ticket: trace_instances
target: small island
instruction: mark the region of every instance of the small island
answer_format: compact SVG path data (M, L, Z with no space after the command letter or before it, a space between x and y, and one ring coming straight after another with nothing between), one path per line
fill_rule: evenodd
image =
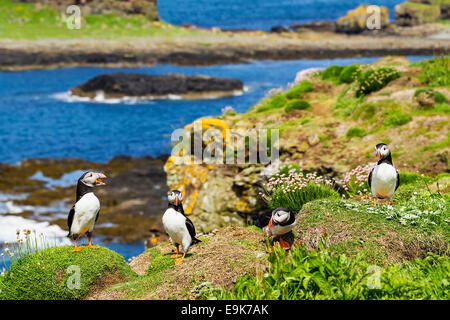
M99 75L81 85L71 89L71 94L76 96L94 98L100 94L106 99L115 98L131 97L157 99L174 97L175 98L191 99L212 98L230 96L242 93L244 88L242 81L236 79L212 77L201 75L181 75L177 74L161 75L152 75L132 73L116 73L110 74Z

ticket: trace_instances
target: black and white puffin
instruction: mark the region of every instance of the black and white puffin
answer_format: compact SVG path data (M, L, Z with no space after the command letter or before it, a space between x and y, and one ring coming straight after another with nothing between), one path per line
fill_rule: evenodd
M258 216L254 218L255 222L254 223L256 227L262 228L265 235L271 238L279 237L279 242L282 248L289 250L290 246L289 242L284 241L283 236L291 232L296 224L295 216L289 209L285 208L276 208L276 209L267 211Z
M371 171L368 178L368 183L371 189L374 203L375 206L377 199L386 199L389 205L391 204L393 196L399 186L400 180L398 172L393 165L391 153L389 148L385 143L380 143L375 146L375 154L377 157L378 163Z
M182 258L175 260L175 264L181 264L191 245L201 242L200 240L196 238L196 233L195 228L192 222L184 213L182 204L183 198L181 192L177 190L168 192L168 197L169 205L162 218L164 228L170 237L176 248L177 252L172 258L177 258L181 257L179 246L181 245L183 252Z
M81 247L77 246L77 240L81 235L86 234L89 242L88 248L95 248L93 249L99 248L91 244L91 239L94 226L98 219L100 207L100 202L93 192L94 187L105 185L105 184L101 179L107 178L103 173L93 172L90 171L83 174L78 180L76 194L76 202L70 211L68 218L68 224L69 232L68 237L72 238L75 244L74 252L81 251Z

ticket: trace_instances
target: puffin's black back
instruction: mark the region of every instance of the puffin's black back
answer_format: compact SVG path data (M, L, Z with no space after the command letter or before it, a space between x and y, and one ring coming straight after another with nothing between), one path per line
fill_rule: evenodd
M270 209L266 211L259 215L255 215L251 217L254 221L254 225L260 228L263 228L267 226L272 216L272 209Z

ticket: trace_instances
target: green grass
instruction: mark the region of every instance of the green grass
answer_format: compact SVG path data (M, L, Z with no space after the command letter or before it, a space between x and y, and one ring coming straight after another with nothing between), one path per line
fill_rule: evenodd
M450 56L440 56L442 57L437 57L427 60L420 61L411 65L418 66L422 67L422 73L418 77L421 82L429 86L436 87L444 87L450 85Z
M392 68L386 67L381 67L383 68L369 69L361 72L357 74L358 87L356 91L356 96L359 97L363 95L366 95L372 92L378 91L383 88L392 81L400 77L400 72Z
M301 99L292 99L287 102L285 106L285 112L290 112L296 110L304 110L311 109L311 106L309 102L305 100Z
M313 87L310 81L304 80L298 84L287 91L285 95L287 99L296 99L301 98L303 93L313 91Z
M411 262L384 267L371 266L360 257L349 258L344 255L332 256L328 253L322 241L321 250L308 250L303 246L297 246L287 254L284 250L277 248L269 258L271 265L269 270L264 277L240 277L235 286L231 291L209 287L202 290L199 294L202 299L242 300L342 300L393 299L440 299L445 300L450 299L448 275L450 268L450 258L431 255L423 259L417 259Z
M338 66L334 65L324 70L320 74L322 80L330 81L338 85L344 83L351 83L355 80L357 75L359 71L359 65Z
M106 273L112 273L117 272L121 276L127 279L131 279L136 276L122 256L112 251L102 247L96 250L84 247L81 252L72 253L73 247L69 246L64 246L60 247L55 247L39 251L22 257L12 265L0 284L0 299L6 299L17 300L21 299L30 300L51 300L78 299L83 297L89 290L97 279ZM74 266L80 270L80 289L69 288L68 283L72 283L74 272L68 271L69 266Z
M449 133L448 131L447 136L444 140L427 145L422 148L423 151L427 151L432 150L442 149L446 148L450 146L450 131Z
M393 110L387 113L387 117L384 119L383 124L387 127L394 127L401 126L407 123L413 119L410 115L402 113L400 110Z
M199 35L206 34L206 31L192 30L181 28L160 22L160 26L153 25L151 20L144 16L140 15L133 15L120 17L112 14L104 15L93 15L83 16L84 20L80 29L70 30L57 9L43 5L36 6L30 3L17 3L10 0L0 0L0 38L17 39L30 39L57 38L62 39L85 38L95 38L114 39L124 37L157 37L159 36L167 38L190 35Z
M286 102L285 94L281 93L271 97L263 99L258 105L258 106L256 110L258 113L267 111L275 109L283 108Z
M351 128L347 131L346 136L351 138L352 137L357 137L361 138L365 136L367 133L363 129L356 127L352 127L354 128Z
M363 95L358 97L346 97L346 95L350 89L350 87L348 87L342 91L338 97L337 100L336 104L333 109L333 113L337 116L345 118L346 117L350 116L358 107L364 100L365 97Z

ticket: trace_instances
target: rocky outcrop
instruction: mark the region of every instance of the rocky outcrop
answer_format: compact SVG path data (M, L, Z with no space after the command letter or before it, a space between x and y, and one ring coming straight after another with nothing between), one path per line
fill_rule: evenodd
M38 5L43 5L52 6L58 8L61 12L65 12L67 7L71 5L78 5L80 8L83 15L96 14L110 14L112 13L118 15L141 14L152 20L159 20L156 4L157 0L116 0L112 1L92 0L12 0L16 2L35 3Z
M339 18L336 22L336 31L339 32L352 34L361 33L368 30L383 29L389 25L389 18L388 9L385 7L379 7L380 9L379 25L376 26L377 21L376 12L368 5L361 5L355 9L348 11L346 16Z
M156 75L115 73L97 76L83 84L71 90L72 95L84 97L95 98L98 94L102 94L106 98L138 97L147 98L163 98L171 95L175 95L187 98L197 98L217 96L229 96L243 91L243 84L240 80L225 78L218 78L199 75L193 76L179 75L175 74L169 75Z
M434 22L440 19L448 19L449 15L450 1L446 0L414 0L396 5L395 7L395 23L400 26L411 26Z

